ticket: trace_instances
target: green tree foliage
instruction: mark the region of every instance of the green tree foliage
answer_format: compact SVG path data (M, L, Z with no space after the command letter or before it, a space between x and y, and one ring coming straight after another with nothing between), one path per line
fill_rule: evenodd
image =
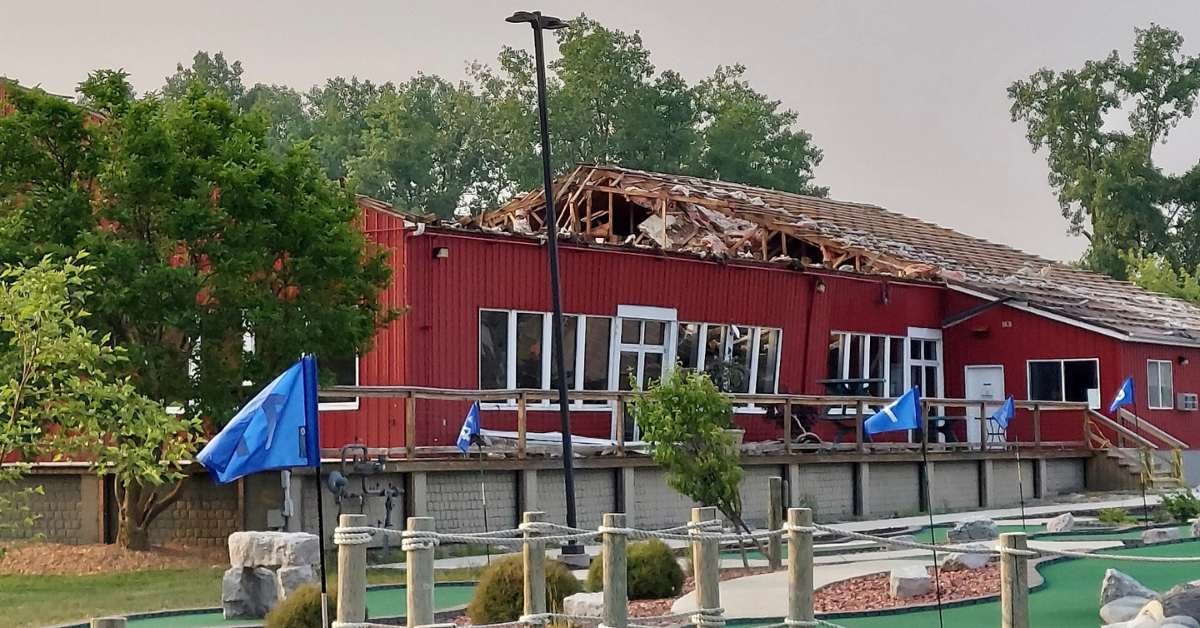
M475 625L516 621L524 612L524 567L522 555L518 553L504 556L494 560L483 572L465 613ZM546 608L551 612L562 612L564 598L580 591L582 587L569 568L560 562L547 559L545 563L546 589Z
M632 600L674 598L679 597L685 577L674 551L661 540L653 538L629 544L627 548L627 597ZM587 590L591 592L603 591L603 558L598 556L590 562L587 579Z
M191 65L186 67L181 63L177 64L176 72L167 78L161 93L164 98L171 100L181 100L188 94L194 84L199 84L208 92L221 94L230 100L241 105L247 91L241 79L243 69L240 60L229 63L221 52L212 55L203 51L198 51L194 56Z
M1029 142L1035 150L1046 149L1050 183L1056 193L1064 216L1070 221L1070 233L1087 237L1090 246L1083 260L1087 267L1124 279L1128 271L1121 252L1131 251L1162 256L1173 264L1193 268L1200 262L1200 247L1195 236L1200 234L1200 164L1181 176L1166 173L1153 162L1154 151L1181 120L1191 116L1200 90L1200 57L1182 54L1183 38L1172 30L1155 25L1137 30L1132 58L1125 62L1116 51L1102 60L1088 61L1081 68L1057 72L1046 68L1009 87L1013 120L1025 123ZM1122 129L1117 117L1126 113L1128 129Z
M315 585L305 585L298 588L284 599L269 612L264 619L263 628L325 628L322 624L321 593L320 588ZM336 589L328 595L329 614L331 618L336 616L337 600Z

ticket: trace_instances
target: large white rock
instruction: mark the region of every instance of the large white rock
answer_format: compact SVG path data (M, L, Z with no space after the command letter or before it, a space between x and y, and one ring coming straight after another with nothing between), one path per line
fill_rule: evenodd
M947 539L951 542L966 542L982 540L990 540L999 538L996 524L993 520L980 517L971 517L955 523L954 527L947 532Z
M1190 537L1195 538L1200 536L1200 518L1199 518L1192 521L1190 528Z
M1134 596L1129 596L1114 600L1102 606L1099 613L1102 620L1109 624L1127 622L1135 618L1150 600L1146 598Z
M563 610L564 614L590 617L603 617L604 606L603 599L603 592L595 592L593 593L578 593L565 597L563 601Z
M312 565L300 565L279 568L276 573L278 584L278 598L283 601L297 589L305 585L318 583L316 571Z
M890 595L897 599L906 599L927 594L931 589L931 577L928 571L924 566L917 565L913 566L895 568L890 573Z
M1131 577L1124 573L1113 569L1108 569L1102 581L1100 596L1100 602L1102 606L1120 598L1129 597L1137 597L1151 599L1157 596L1155 592L1147 588Z
M279 602L276 577L273 571L263 568L253 568L233 567L225 572L222 582L222 606L225 619L261 619Z
M319 540L316 535L298 532L294 533L259 531L233 532L228 538L228 544L231 567L295 566L319 564Z
M1165 618L1159 628L1165 628L1169 627L1174 628L1200 628L1200 621L1198 621L1194 618L1184 615L1178 615Z
M1178 528L1172 527L1168 528L1154 528L1146 530L1142 533L1142 541L1147 544L1152 544L1181 539Z
M986 567L993 559L992 555L983 553L952 551L942 558L940 568L945 571L956 571L980 569ZM957 546L953 546L948 549L965 549L986 550L990 549L988 545L981 543L974 543Z
M1047 532L1055 533L1068 532L1072 531L1075 524L1075 520L1071 512L1067 512L1051 519L1046 525Z

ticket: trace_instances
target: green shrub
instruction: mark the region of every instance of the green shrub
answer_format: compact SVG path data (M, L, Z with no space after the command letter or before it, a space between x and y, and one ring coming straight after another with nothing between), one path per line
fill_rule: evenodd
M321 595L319 587L315 585L306 585L297 589L266 615L263 628L321 628ZM336 593L332 591L329 594L329 616L332 621L336 616Z
M1118 525L1132 523L1136 523L1136 519L1128 514L1124 508L1109 508L1107 509L1101 509L1098 513L1097 518L1100 523Z
M519 554L511 554L493 561L484 571L467 608L467 614L474 625L514 621L522 615L524 603L523 582L524 574L523 557ZM547 608L552 612L561 612L564 598L581 590L580 584L565 565L557 561L545 560Z
M664 543L656 538L634 543L628 545L627 568L628 596L630 600L672 598L679 596L684 580L684 573L673 551ZM603 587L603 560L598 556L590 564L587 582L587 589L594 592L601 591Z
M1189 491L1181 491L1172 495L1163 496L1161 504L1162 508L1178 523L1188 523L1200 513L1200 501Z

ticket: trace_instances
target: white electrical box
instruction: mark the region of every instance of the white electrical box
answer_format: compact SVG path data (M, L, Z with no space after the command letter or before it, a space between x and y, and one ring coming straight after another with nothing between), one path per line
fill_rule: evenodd
M1196 393L1177 393L1177 408L1182 411L1197 411L1200 407L1200 396Z

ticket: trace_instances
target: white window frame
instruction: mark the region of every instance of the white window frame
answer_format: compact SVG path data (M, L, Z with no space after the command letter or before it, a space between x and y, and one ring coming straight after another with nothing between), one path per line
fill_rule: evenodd
M1174 410L1173 361L1167 360L1148 359L1147 364L1147 396L1148 410ZM1156 369L1159 383L1157 393L1162 396L1157 406L1153 403L1155 390L1151 387L1149 375L1151 368ZM1166 370L1167 395L1163 395L1163 368L1165 364Z
M862 332L836 331L830 331L830 336L837 334L841 336L840 377L844 378L849 373L850 363L850 338L855 335L866 341L875 338L884 338L884 360L890 359L892 343L901 342L901 386L906 390L911 387L909 383L909 354L908 350L909 338L900 336ZM890 393L892 381L890 370L885 362L883 376L883 385L884 397L891 397ZM863 353L861 366L861 372L869 375L869 359L870 353L869 347ZM940 356L940 342L939 344L939 358Z
M350 401L319 402L318 407L318 411L357 411L360 407L360 398L356 396ZM361 356L355 356L354 361L355 373L354 386L359 386L361 383Z
M1089 357L1091 358L1062 358L1026 359L1026 399L1032 401L1032 387L1031 364L1036 363L1046 363L1055 362L1059 363L1060 375L1060 399L1054 400L1038 400L1042 401L1065 401L1065 362L1093 362L1096 367L1096 379L1098 388L1101 381L1100 362L1099 358ZM1095 399L1089 399L1089 408L1096 410L1101 408L1098 394Z
M695 370L704 373L707 365L704 345L707 341L708 330L713 327L738 328L752 335L748 371L748 392L739 394L778 394L779 377L782 359L783 329L777 327L714 323L705 323L685 321L677 321L674 326L673 333L674 337L671 348L672 357L669 368L673 368L678 359L678 333L680 325L698 325L697 339L699 343L696 348L697 353ZM758 373L761 339L761 334L764 330L777 332L776 358L774 368L774 389L770 391L757 391ZM731 357L733 344L732 333L725 333L721 350L726 360ZM753 403L749 406L736 408L740 411L753 407Z
M661 373L665 375L673 366L675 358L678 322L673 319L643 318L639 316L617 316L611 329L609 391L620 391L621 376L620 357L623 352L636 352L638 356L636 371L639 387L644 387L644 374L645 358L647 354L661 354ZM664 328L662 345L644 343L644 324L647 322L661 323ZM625 343L621 337L625 321L635 321L640 323L643 331L637 343ZM619 312L636 307L639 311L654 310L666 310L662 308L645 308L638 306L619 306ZM675 310L668 310L673 314Z

